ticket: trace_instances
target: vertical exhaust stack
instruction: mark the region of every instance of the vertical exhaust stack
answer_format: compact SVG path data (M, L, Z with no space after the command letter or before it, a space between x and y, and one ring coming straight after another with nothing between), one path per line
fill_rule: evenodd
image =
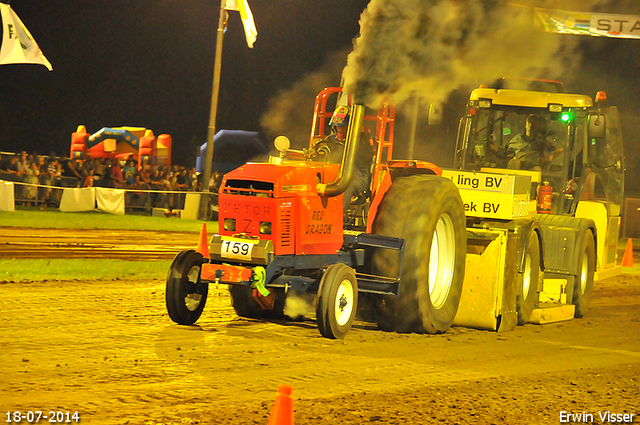
M318 184L317 188L319 195L323 196L332 197L337 196L345 192L352 180L354 175L356 151L360 137L361 129L364 118L364 106L358 105L351 106L351 113L344 152L342 160L342 165L337 180L329 184Z

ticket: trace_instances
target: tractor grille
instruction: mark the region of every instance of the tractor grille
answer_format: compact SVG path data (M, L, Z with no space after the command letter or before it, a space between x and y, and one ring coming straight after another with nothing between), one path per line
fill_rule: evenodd
M248 180L230 180L228 180L223 188L223 193L224 193L248 196L269 197L273 197L274 184L267 182Z
M280 220L281 235L280 239L282 247L287 247L291 246L291 211L288 207L287 209L282 209Z

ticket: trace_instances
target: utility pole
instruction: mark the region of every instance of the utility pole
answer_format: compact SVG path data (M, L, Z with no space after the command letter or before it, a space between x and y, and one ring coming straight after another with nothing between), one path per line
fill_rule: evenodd
M205 153L203 175L203 181L202 192L209 192L209 181L211 177L211 173L214 143L214 138L216 130L217 103L218 103L221 68L222 48L226 17L227 13L225 9L226 4L226 0L221 0L220 7L220 14L216 40L216 49L214 66L213 81L210 116L207 137L207 144ZM206 194L201 197L199 216L200 220L205 220L208 216L209 195Z

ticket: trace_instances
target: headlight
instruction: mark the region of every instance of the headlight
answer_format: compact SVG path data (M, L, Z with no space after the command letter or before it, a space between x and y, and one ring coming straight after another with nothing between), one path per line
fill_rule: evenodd
M272 226L271 222L260 222L260 233L270 235L272 230Z
M236 229L236 219L226 218L224 220L224 229L227 231L235 231Z
M563 108L563 105L561 104L549 104L548 106L548 110L551 112L561 112Z

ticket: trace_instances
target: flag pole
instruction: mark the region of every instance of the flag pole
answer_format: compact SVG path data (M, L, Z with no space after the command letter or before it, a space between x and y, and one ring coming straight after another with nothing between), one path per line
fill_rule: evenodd
M214 140L216 129L217 103L218 103L219 89L221 70L221 62L223 39L226 16L226 0L221 0L220 7L220 14L216 40L216 49L214 66L213 81L210 115L207 137L207 144L205 152L202 187L203 192L209 192L209 181L211 177ZM204 221L208 216L208 206L210 195L203 195L200 204L199 218Z

